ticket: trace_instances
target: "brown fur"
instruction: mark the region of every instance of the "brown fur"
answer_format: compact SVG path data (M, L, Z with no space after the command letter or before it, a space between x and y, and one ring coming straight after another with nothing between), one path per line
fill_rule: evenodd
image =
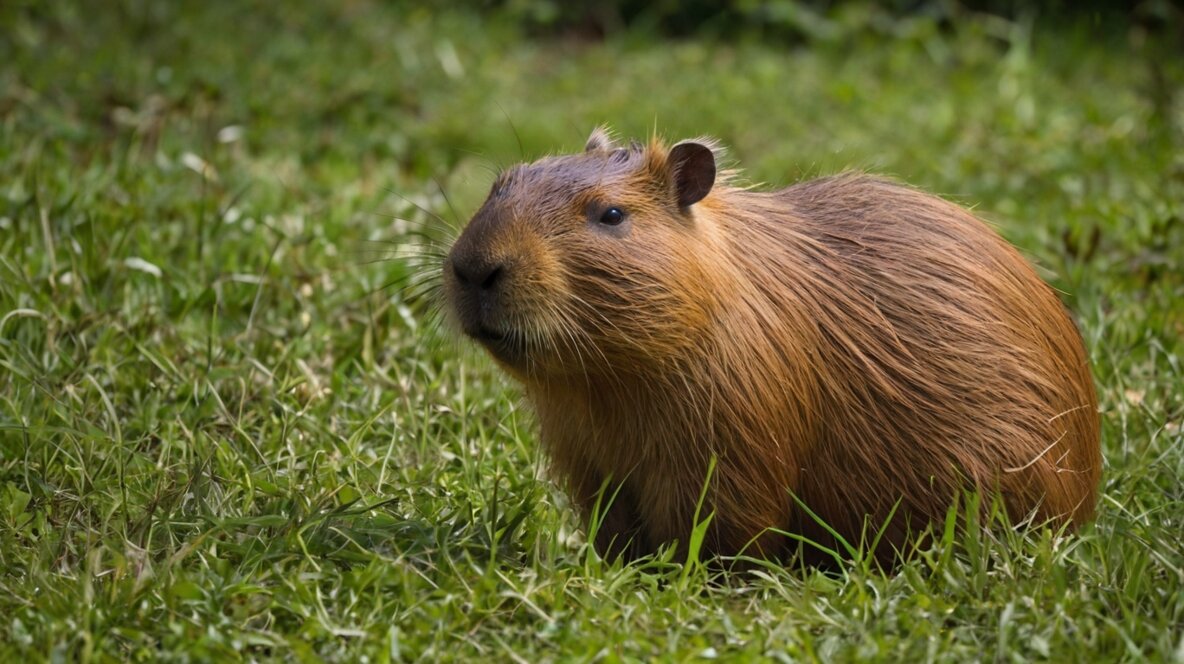
M1012 519L1075 525L1092 518L1101 465L1096 397L1081 338L1062 304L1014 248L967 211L937 197L866 175L840 175L763 193L737 187L722 173L706 197L684 208L675 203L703 174L695 163L671 163L671 150L656 140L647 147L618 148L598 129L583 154L550 158L508 170L454 246L445 265L445 293L456 317L524 387L540 421L542 442L586 519L604 487L607 508L595 542L601 552L641 556L670 541L686 543L712 458L717 460L703 513L715 512L705 545L707 553L777 556L791 549L781 530L834 546L826 532L795 503L794 496L853 544L896 511L885 533L885 544L901 548L915 531L944 516L962 488L999 496ZM610 228L599 221L608 205L627 211L627 223ZM484 276L495 264L500 270L479 289L456 275Z

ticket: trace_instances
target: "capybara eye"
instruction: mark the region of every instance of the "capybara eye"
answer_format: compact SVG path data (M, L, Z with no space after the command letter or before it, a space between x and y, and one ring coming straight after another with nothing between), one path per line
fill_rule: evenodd
M600 219L600 223L611 226L615 226L621 223L625 217L625 213L620 208L614 207L610 207L604 211Z

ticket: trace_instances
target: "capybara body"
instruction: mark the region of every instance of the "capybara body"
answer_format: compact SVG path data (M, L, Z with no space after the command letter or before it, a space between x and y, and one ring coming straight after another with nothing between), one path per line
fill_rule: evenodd
M598 129L581 154L548 158L507 169L452 248L443 267L448 307L465 333L479 341L522 386L538 417L545 449L586 521L595 519L596 549L608 555L644 556L666 543L687 544L701 496L700 519L713 514L701 552L778 557L797 550L802 538L837 549L823 522L853 545L866 544L882 529L880 556L902 550L924 526L943 518L966 489L1000 501L1013 520L1074 526L1092 517L1101 465L1096 397L1081 337L1057 296L1010 245L963 208L905 186L857 173L824 178L765 193L735 186L729 173L717 172L714 148L707 140L619 147Z

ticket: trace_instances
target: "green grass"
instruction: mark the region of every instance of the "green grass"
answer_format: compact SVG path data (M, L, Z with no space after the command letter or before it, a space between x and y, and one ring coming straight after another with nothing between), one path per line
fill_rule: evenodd
M0 661L269 659L371 661L489 658L499 661L697 659L1184 661L1184 90L1184 52L1156 33L1118 23L1018 22L965 14L947 31L920 17L850 31L849 40L797 47L749 38L665 41L645 31L625 32L603 42L532 38L498 18L433 13L358 0L332 10L302 3L142 3L5 2L0 9ZM415 268L391 255L432 213L463 223L502 164L580 146L591 126L603 121L627 135L717 135L753 180L777 184L854 167L890 174L975 207L1039 264L1078 318L1095 364L1107 460L1097 522L1075 537L998 535L945 544L889 576L855 566L838 575L772 567L751 578L718 579L659 560L625 567L604 564L585 546L567 502L546 480L529 413L489 361L431 323L430 311L393 288Z

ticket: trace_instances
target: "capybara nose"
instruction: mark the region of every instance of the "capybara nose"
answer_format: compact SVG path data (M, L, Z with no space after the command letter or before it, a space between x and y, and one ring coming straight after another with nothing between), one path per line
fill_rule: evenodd
M462 261L454 256L451 261L452 269L459 283L466 288L478 288L482 290L490 290L497 284L504 272L504 267L502 263L494 261Z

